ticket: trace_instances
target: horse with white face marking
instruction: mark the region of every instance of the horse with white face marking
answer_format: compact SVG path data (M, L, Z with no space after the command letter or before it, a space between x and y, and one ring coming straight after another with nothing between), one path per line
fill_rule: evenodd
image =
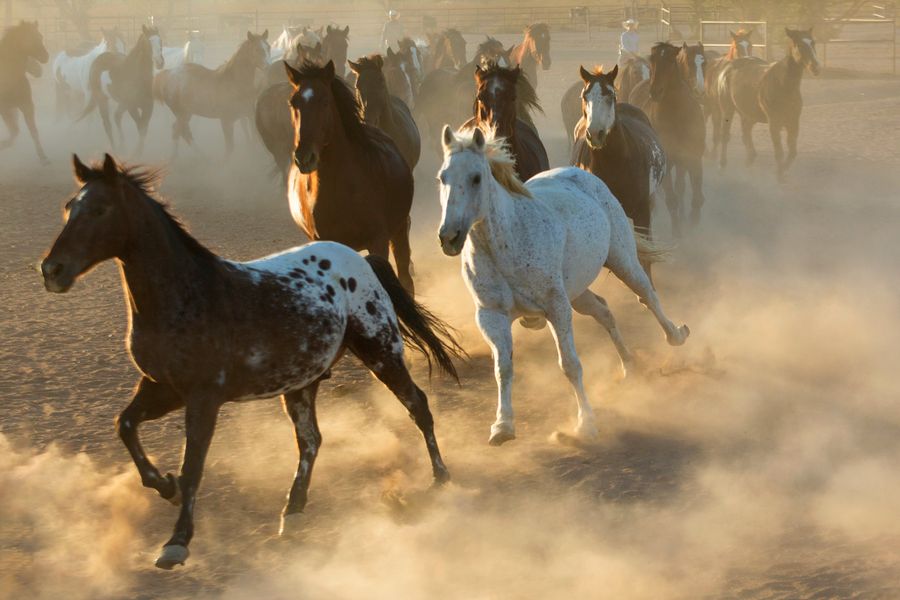
M575 129L575 145L573 155L573 164L598 176L608 187L621 204L626 214L633 222L636 230L651 240L651 223L652 199L659 190L667 170L666 154L646 115L638 108L626 103L618 103L615 87L618 64L608 73L603 73L602 67L590 72L581 67L580 75L583 82L582 101L582 115ZM651 262L643 259L642 265L649 276Z
M192 237L149 190L156 180L152 172L121 169L109 154L101 167L87 167L74 157L74 171L81 189L66 205L65 224L41 266L46 289L57 294L67 292L81 275L108 258L117 260L129 311L127 347L141 375L132 401L117 419L117 429L137 468L143 484L181 507L174 532L155 564L165 570L185 562L193 530L195 499L219 410L224 403L282 396L285 411L293 423L301 460L282 515L282 532L288 516L300 514L305 507L312 470L322 440L317 423L315 402L319 383L347 350L354 354L397 396L423 434L436 484L450 478L441 458L426 397L411 378L404 361L404 338L450 375L457 377L450 355L463 354L443 323L408 296L386 260L371 256L364 259L348 247L332 242L316 242L243 264L219 258ZM186 413L184 458L180 476L162 475L141 447L137 427L183 407Z
M492 350L499 393L497 417L491 428L490 444L498 445L515 438L511 392L513 372L511 322L519 318L523 326L537 329L549 322L556 341L560 364L574 391L578 409L577 435L590 438L596 435L595 419L582 383L582 368L575 350L572 326L572 309L591 316L606 328L618 351L624 369L631 359L605 301L588 289L605 265L621 279L656 316L671 345L682 345L689 333L687 326L677 327L664 315L657 296L639 261L639 252L650 250L642 236L637 238L621 206L601 179L574 166L541 172L524 184L517 178L504 140L476 129L456 134L448 127L443 128L444 161L439 173L442 214L439 237L443 252L451 257L462 253L462 273L476 305L476 322Z

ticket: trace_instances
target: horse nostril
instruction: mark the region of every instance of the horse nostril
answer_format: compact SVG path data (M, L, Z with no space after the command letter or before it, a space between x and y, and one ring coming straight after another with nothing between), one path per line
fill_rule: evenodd
M63 268L62 264L56 261L45 260L40 267L45 278L52 278L56 276L61 272Z

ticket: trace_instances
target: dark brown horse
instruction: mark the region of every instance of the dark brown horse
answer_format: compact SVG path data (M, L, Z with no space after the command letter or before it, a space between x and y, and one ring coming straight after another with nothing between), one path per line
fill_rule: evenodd
M254 82L257 72L265 69L269 50L267 29L260 36L248 31L246 38L227 62L214 71L198 64L186 63L170 71L164 71L158 74L154 86L156 96L167 105L176 118L172 129L173 153L177 153L180 138L193 146L193 138L189 123L193 115L220 120L225 142L225 156L230 155L233 149L233 130L235 121L252 116L256 97Z
M706 115L712 123L712 138L713 146L710 153L713 157L717 156L721 140L721 113L719 95L719 78L725 67L733 61L740 58L752 57L753 45L751 39L753 29L740 29L736 32L730 31L731 43L728 52L723 56L708 63L705 81L704 108Z
M677 69L682 79L696 97L702 100L705 90L706 54L702 42L691 46L684 42L676 54L676 61ZM629 103L642 107L648 103L650 94L650 82L648 78L635 85L628 97Z
M115 122L120 140L124 145L124 139L121 128L121 118L127 111L137 126L139 137L136 153L142 152L149 122L152 116L154 104L153 89L153 68L162 69L164 65L160 35L156 27L142 25L142 34L127 55L111 52L106 52L97 57L91 65L90 76L90 100L79 120L83 119L96 108L100 113L105 132L111 145L115 146L109 114L109 99L116 100Z
M328 25L323 32L322 43L323 64L329 60L333 61L336 67L336 73L341 77L345 77L348 54L350 27L341 28Z
M389 46L383 58L384 60L383 72L388 90L391 95L400 99L410 108L414 107L416 93L418 86L417 72L412 60L410 47L404 48L401 43L401 51L395 52Z
M141 376L131 401L115 421L118 434L131 456L144 484L181 508L174 530L155 563L165 570L185 562L193 532L194 508L206 457L221 406L226 403L282 396L285 412L293 422L300 460L282 516L282 533L304 509L315 459L322 441L316 419L316 397L319 383L347 350L355 355L400 399L424 437L436 484L450 478L441 458L425 393L415 385L404 363L404 339L454 377L451 355L462 353L444 324L406 294L387 262L377 256L364 259L344 245L320 241L251 262L239 263L218 257L198 242L152 193L154 173L120 168L108 154L102 167L87 167L74 157L75 176L82 189L66 204L66 223L40 267L47 291L66 293L80 276L102 261L116 259L129 306L127 348ZM185 449L180 475L162 474L144 451L137 431L140 425L182 408L185 412Z
M475 115L460 128L465 129L476 127L483 130L495 127L497 136L506 138L512 155L516 162L515 167L520 180L526 181L536 174L549 169L549 161L546 150L535 129L526 121L518 117L518 106L524 101L527 106L540 109L534 90L524 77L520 77L521 71L520 67L506 68L490 63L485 67L477 66L475 72L476 87L477 91L473 111ZM524 93L525 97L519 98Z
M18 25L7 29L0 38L0 115L8 130L8 138L0 142L0 150L10 148L19 134L18 112L22 113L25 122L34 143L39 160L44 164L50 163L41 144L35 120L34 107L31 86L26 73L34 73L34 60L41 64L46 64L50 58L36 21L32 23L23 21Z
M444 68L461 68L466 62L466 40L457 29L450 28L436 34L429 36L429 53L425 68L426 72Z
M617 97L628 98L634 87L642 81L648 80L650 71L649 61L643 57L633 55L624 61L617 79Z
M551 68L552 60L550 53L550 42L551 38L549 26L545 23L535 23L525 28L523 41L513 47L510 57L513 64L520 66L525 76L532 85L537 89L538 65L545 71Z
M618 73L618 66L608 73L603 73L602 68L589 72L581 66L580 74L583 84L582 97L582 115L575 129L576 140L573 155L573 164L596 175L603 180L620 203L638 232L650 238L653 197L660 188L666 173L666 154L646 115L638 108L626 103L617 103L615 80ZM645 259L640 261L646 272L650 275L650 261Z
M819 74L819 65L811 30L794 30L785 28L790 48L784 58L768 66L752 59L739 59L731 62L720 76L721 146L720 166L724 168L727 163L727 146L730 136L731 123L735 112L740 113L743 139L747 152L748 165L754 161L756 154L752 139L752 128L755 123L768 123L774 150L778 180L783 180L784 173L796 158L802 100L800 85L803 71L807 70L814 75ZM788 153L785 158L781 138L781 130L786 130Z
M409 240L410 216L414 187L411 169L393 140L382 131L363 122L361 109L353 92L336 74L330 60L324 67L307 62L298 69L285 65L294 90L290 99L295 135L295 147L288 187L291 211L295 221L310 239L329 239L387 258L389 247L394 257L399 277L405 288L412 293L414 287L411 272L411 252Z
M412 171L418 162L421 150L421 142L418 129L407 105L400 99L390 94L387 85L383 71L384 61L381 55L376 54L368 57L362 57L356 62L348 61L350 68L356 75L355 89L365 123L381 129L394 141Z
M679 55L684 50L662 41L653 47L650 57L651 71L647 100L641 108L645 111L665 150L667 157L667 176L663 182L666 193L666 200L672 219L673 233L677 236L681 235L683 202L686 175L690 175L692 192L691 222L695 224L699 222L701 208L705 201L703 190L703 169L702 160L705 144L705 121L701 104L695 89L695 77L686 78L680 66ZM641 88L642 84L633 90L632 97Z

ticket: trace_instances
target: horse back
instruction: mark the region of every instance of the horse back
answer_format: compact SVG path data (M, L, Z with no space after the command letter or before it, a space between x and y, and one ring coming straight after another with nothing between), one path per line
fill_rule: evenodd
M411 169L415 167L418 162L421 151L421 142L419 130L407 105L401 99L394 96L390 96L391 109L393 114L393 132L389 132Z

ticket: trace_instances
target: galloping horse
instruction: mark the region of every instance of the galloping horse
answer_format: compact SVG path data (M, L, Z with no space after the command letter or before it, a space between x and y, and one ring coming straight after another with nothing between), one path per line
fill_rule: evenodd
M676 54L676 63L677 69L682 79L698 100L702 100L705 93L706 54L702 42L691 46L684 42ZM650 82L649 78L636 84L627 98L630 103L643 108L649 102L650 90Z
M523 41L513 47L510 56L512 63L520 66L529 82L536 88L538 83L537 74L539 64L544 71L551 69L552 60L550 54L550 33L549 26L545 23L535 23L525 28Z
M153 112L154 103L153 94L153 72L154 66L158 69L163 68L162 44L157 27L142 25L142 33L129 53L125 56L116 53L106 52L97 57L91 66L90 81L90 101L78 120L83 119L96 108L99 110L105 131L111 145L115 146L109 115L109 102L110 98L118 103L115 114L115 121L120 139L124 143L121 127L122 116L127 111L137 126L139 137L136 153L142 152L149 122Z
M752 29L740 29L736 32L730 31L731 44L726 55L710 62L707 67L705 82L705 88L704 107L706 116L712 121L712 137L713 145L711 152L713 157L717 156L721 140L721 112L719 94L719 76L729 63L740 58L752 57L753 45L751 41Z
M335 74L334 65L329 61L324 67L310 63L303 64L299 70L284 64L295 93L290 98L296 145L289 177L288 190L292 217L310 239L327 239L341 242L357 250L365 249L386 259L390 246L402 285L411 293L414 288L411 272L411 251L409 242L410 212L414 190L414 183L410 167L393 140L382 131L365 123L360 116L361 109L352 90Z
M368 57L362 57L356 62L348 61L350 68L356 75L355 87L364 122L382 130L394 141L412 171L418 162L421 150L421 142L418 128L407 105L400 99L390 94L383 71L384 61L381 55L376 54Z
M425 73L435 70L445 68L461 68L466 62L466 41L458 30L450 28L429 37L429 54Z
M191 117L197 115L220 120L225 142L225 155L230 155L233 148L233 127L236 120L252 116L255 97L254 79L257 71L266 68L269 48L267 41L268 30L258 35L250 32L234 54L224 65L214 70L195 64L184 64L176 69L159 73L154 83L154 94L169 107L175 117L172 132L173 152L177 153L180 138L192 146L193 138L189 124Z
M643 105L637 105L645 111L665 150L668 160L667 167L668 173L663 182L666 189L666 200L672 220L673 234L680 236L682 229L682 209L686 174L690 176L692 192L691 220L694 225L699 222L701 208L705 201L703 190L703 167L702 160L705 144L705 120L696 87L698 80L694 77L685 77L685 71L679 66L687 63L699 67L698 62L679 60L679 56L684 57L685 45L681 49L662 41L653 47L650 58L651 75L647 89L647 98ZM632 93L632 100L642 88L642 83Z
M443 252L451 257L462 253L463 274L476 306L476 321L493 354L499 393L497 419L491 427L490 444L498 445L515 438L511 392L513 372L511 323L518 318L526 328L540 329L549 321L557 346L561 366L574 391L578 408L577 435L589 438L597 435L595 420L582 383L582 368L573 343L572 310L594 317L610 334L625 368L632 360L605 301L588 289L605 265L624 282L655 315L672 346L682 344L690 333L686 326L676 327L663 313L652 284L639 263L639 252L650 250L644 237L636 236L619 202L599 178L573 166L543 172L523 184L516 176L506 143L489 131L486 137L479 128L456 134L447 126L443 130L444 160L439 173L442 214L439 237Z
M404 49L402 45L400 52L394 52L392 48L388 48L383 58L384 62L383 72L388 90L391 95L400 99L410 108L414 107L418 83L415 67L412 62L412 55L408 47Z
M604 181L634 224L636 231L651 239L651 223L652 201L666 173L666 154L646 115L638 108L626 103L617 103L615 81L618 71L618 65L605 75L601 68L590 72L581 67L580 75L583 82L582 101L582 115L575 129L576 144L573 153L573 164L594 174ZM642 260L643 269L650 275L650 260Z
M38 29L38 23L22 21L19 25L7 29L0 38L0 115L8 130L8 138L0 142L0 151L11 147L18 135L19 131L17 111L21 112L34 144L39 160L44 164L50 163L41 144L35 120L32 92L26 73L30 73L32 68L31 60L45 65L49 59L49 54L44 45L42 36Z
M90 76L91 66L98 56L108 51L125 55L126 47L124 39L119 28L108 29L101 28L102 41L86 53L80 55L70 53L64 50L58 53L53 60L52 71L55 84L57 116L73 105L73 94L80 96L82 101L87 100L90 94Z
M193 520L196 497L219 411L224 403L281 396L285 412L293 422L300 462L282 516L282 533L305 507L314 462L322 441L316 418L316 397L319 383L347 350L357 356L401 401L424 436L436 484L450 479L440 455L425 394L413 381L404 363L404 339L455 377L451 356L463 354L444 324L406 294L385 260L375 257L364 259L345 246L330 242L315 242L250 262L234 262L218 257L196 240L150 191L155 179L154 173L121 168L108 154L101 168L85 166L74 156L75 176L82 189L66 204L66 223L40 267L48 292L66 293L78 278L100 262L115 258L129 305L127 348L141 375L132 400L115 421L118 434L131 456L144 484L181 508L173 533L155 563L165 570L185 562L194 531ZM162 474L143 450L137 430L144 423L184 407L186 447L180 476Z
M536 174L549 169L549 159L545 148L533 126L528 121L518 117L517 106L522 105L540 110L536 94L527 79L520 77L521 67L505 68L491 62L487 66L476 66L475 77L477 90L474 105L474 116L461 127L461 129L479 128L483 130L494 129L497 136L506 139L510 153L515 162L515 170L521 180L526 181Z
M783 180L785 172L796 158L802 100L800 85L803 71L807 70L814 75L819 75L819 65L811 30L794 30L786 28L785 32L789 41L789 48L785 57L769 66L752 59L739 59L731 62L719 75L720 89L720 105L722 124L721 154L720 165L724 168L727 163L727 146L730 136L731 121L736 110L741 116L743 140L747 151L747 163L752 163L756 155L752 139L752 128L755 123L768 123L774 149L778 181ZM781 129L786 130L788 156L784 156L781 139Z
M348 53L350 28L347 26L343 29L328 25L322 39L322 52L324 61L332 60L336 67L336 73L341 77L345 77Z

